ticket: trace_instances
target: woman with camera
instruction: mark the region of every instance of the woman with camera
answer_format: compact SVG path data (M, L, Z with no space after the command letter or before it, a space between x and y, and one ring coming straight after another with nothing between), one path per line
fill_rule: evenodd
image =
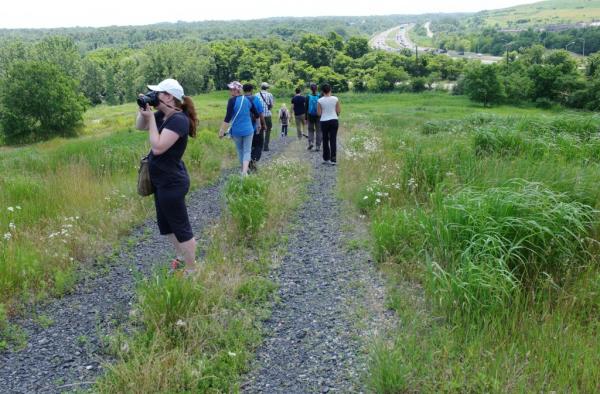
M139 97L138 102L140 108L136 121L136 128L140 130L148 130L151 149L149 156L149 167L150 179L154 188L154 195L158 226L161 235L167 235L175 247L177 257L171 265L175 270L185 264L186 271L193 271L196 267L195 257L196 244L190 223L184 198L190 188L190 179L182 158L187 146L188 136L195 137L198 120L193 101L189 96L185 96L182 86L174 79L167 79L156 85L148 85L150 92ZM156 111L152 112L150 107L154 107Z

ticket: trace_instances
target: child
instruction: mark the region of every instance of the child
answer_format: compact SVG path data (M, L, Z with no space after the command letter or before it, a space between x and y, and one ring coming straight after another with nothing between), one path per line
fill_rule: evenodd
M286 107L286 104L282 104L282 105L279 111L279 118L281 125L281 137L286 136L287 136L288 127L289 113L289 112Z

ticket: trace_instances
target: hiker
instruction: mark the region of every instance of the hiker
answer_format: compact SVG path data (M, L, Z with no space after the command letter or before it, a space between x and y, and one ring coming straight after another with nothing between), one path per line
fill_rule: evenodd
M322 135L319 116L317 112L318 101L321 96L317 91L317 85L311 82L310 86L311 92L306 97L306 120L308 124L308 150L313 150L313 143L316 142L315 152L320 150L322 139ZM315 140L315 133L316 135L316 141Z
M281 137L287 136L288 130L288 123L290 115L289 111L284 103L283 102L279 111L279 118L281 126Z
M303 135L305 122L305 115L306 111L305 106L305 98L301 94L301 89L297 87L295 91L296 95L292 98L291 102L293 107L292 109L295 117L295 121L297 130L297 136L298 140L301 140Z
M228 132L235 143L241 167L241 172L242 176L247 176L251 157L251 150L254 133L254 116L259 116L252 102L242 95L242 84L236 80L227 85L229 89L231 97L228 101L226 114L222 125L219 131L219 138L224 137Z
M261 84L261 91L255 95L260 99L264 112L264 118L266 126L266 129L264 133L264 138L263 151L269 151L270 136L272 128L272 109L275 103L274 97L268 90L270 86L266 81Z
M149 156L149 169L150 179L154 189L154 200L160 234L168 237L174 246L177 255L172 264L173 269L185 268L187 272L193 272L196 268L196 243L190 223L185 201L190 185L190 179L182 157L185 152L189 137L195 137L198 121L194 104L189 96L185 96L182 86L175 79L165 79L157 85L148 85L149 89L157 94L138 111L135 127L140 130L148 130L151 149ZM150 104L157 110L151 111Z
M320 117L320 122L322 134L323 150L323 164L336 165L336 138L339 125L338 120L341 110L339 99L335 96L332 95L330 84L324 84L321 89L323 96L318 101L317 113Z
M251 159L249 166L249 170L252 172L258 171L257 164L262 155L264 140L264 134L266 127L264 116L264 109L260 99L253 95L254 86L249 83L243 84L243 92L245 96L252 103L258 114L258 116L255 115L253 121L254 133L252 142Z

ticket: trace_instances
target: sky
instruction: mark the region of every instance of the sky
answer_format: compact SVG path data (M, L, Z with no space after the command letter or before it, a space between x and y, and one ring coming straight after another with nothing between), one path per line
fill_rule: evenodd
M520 4L534 3L539 0L418 0L369 0L365 1L339 0L302 0L298 1L270 0L257 1L241 0L173 2L162 0L93 0L4 0L0 14L0 28L46 28L84 26L95 27L117 25L141 25L164 22L216 20L243 20L282 16L361 16L374 15L464 12L474 12L486 9L498 9ZM299 5L303 8L296 10L292 8Z

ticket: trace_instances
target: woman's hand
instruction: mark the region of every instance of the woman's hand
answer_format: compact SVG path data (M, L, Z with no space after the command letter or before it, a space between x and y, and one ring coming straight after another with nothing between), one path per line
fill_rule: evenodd
M220 129L219 132L219 138L223 138L225 135L225 131L222 129Z
M140 115L146 122L150 120L150 118L154 118L154 114L149 105L150 104L146 104L145 108L139 108L139 113Z

